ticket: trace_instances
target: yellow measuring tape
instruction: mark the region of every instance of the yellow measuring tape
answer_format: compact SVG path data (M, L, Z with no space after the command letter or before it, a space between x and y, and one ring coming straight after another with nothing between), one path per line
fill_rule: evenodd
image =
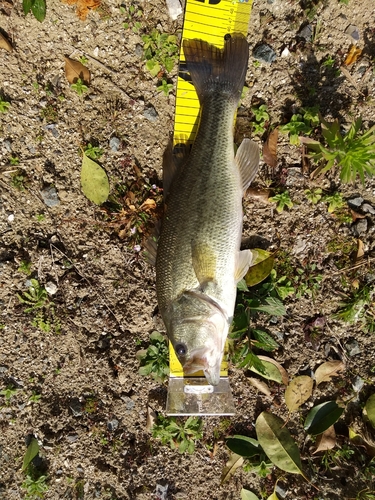
M247 36L252 4L252 0L245 1L231 0L187 0L182 38L187 39L199 38L217 46L221 48L224 46L224 38L225 34L241 33ZM180 70L177 83L174 135L174 145L184 143L191 145L194 141L197 128L199 111L200 107L198 97L192 84L183 78L186 71L184 54L181 44L180 61Z
M247 36L252 4L252 0L187 0L182 38L187 39L199 38L217 46L221 48L224 46L224 38L226 34L240 33ZM199 101L193 85L182 77L186 74L185 60L181 43L180 62L180 68L177 85L174 133L174 145L183 143L191 145L194 141L198 124L198 118L200 107ZM171 343L169 343L170 359L170 377L184 377L183 370ZM221 369L220 377L227 377L228 362L227 364L228 344L226 343ZM193 375L199 377L204 377L203 370Z

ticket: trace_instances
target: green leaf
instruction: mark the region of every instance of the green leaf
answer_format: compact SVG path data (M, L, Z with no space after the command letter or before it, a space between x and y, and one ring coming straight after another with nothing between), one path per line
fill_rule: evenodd
M259 443L273 464L286 472L303 475L301 468L301 463L299 450L296 444L292 438L282 419L270 413L262 412L258 417L256 421L256 431Z
M284 305L283 304L278 298L274 297L266 297L268 298L264 301L267 303L261 305L252 307L252 309L259 311L265 312L274 316L282 316L286 314L286 310Z
M44 0L34 0L32 3L31 9L36 19L40 22L41 22L45 19L46 13L46 1Z
M249 369L255 373L259 374L261 376L266 379L274 381L280 384L284 383L283 376L280 369L284 370L278 363L265 360L261 358L261 362L263 366L263 371L259 370L256 366L251 366Z
M30 443L27 448L26 454L25 454L22 467L22 471L25 471L33 459L38 455L40 448L37 439L33 438L32 436Z
M81 187L84 194L88 199L98 205L100 205L107 200L109 193L109 183L107 175L104 169L99 165L88 157L83 152L83 157L81 171Z
M241 500L259 500L259 498L253 493L251 491L244 488L242 488L240 493L241 495Z
M335 401L328 401L312 408L309 412L307 416L305 421L304 428L310 435L316 435L321 434L325 431L339 419L345 409L339 407Z
M221 484L223 484L226 480L227 482L237 469L238 468L242 466L244 462L244 458L237 454L233 453L230 457L226 465L223 469L221 477Z
M245 436L239 435L235 435L226 439L226 443L227 447L233 452L243 457L247 457L248 458L260 454L260 450L259 443L255 439Z
M279 498L277 496L275 491L266 499L269 500L279 500Z
M22 3L24 14L27 15L31 10L33 2L33 0L23 0L23 3Z
M274 255L270 255L269 252L261 251L268 255L263 255L263 257L259 262L257 258L255 263L249 269L245 277L246 284L251 287L256 285L265 279L271 272L273 268L274 262ZM258 252L258 250L255 251Z
M373 428L375 428L375 394L372 394L368 399L366 402L365 407L365 411L366 409L367 416Z

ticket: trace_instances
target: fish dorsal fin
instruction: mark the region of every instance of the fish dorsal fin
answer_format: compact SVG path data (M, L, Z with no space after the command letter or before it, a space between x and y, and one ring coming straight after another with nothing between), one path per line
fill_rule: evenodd
M202 288L210 282L214 282L216 278L216 256L213 251L208 244L204 243L200 243L192 246L192 263L195 274L199 283Z
M150 265L155 266L156 262L157 249L158 241L160 235L161 221L157 221L150 236L145 240L143 245L144 247L143 255L145 259Z
M167 198L170 190L170 188L173 180L178 170L181 168L189 154L189 147L185 144L186 140L186 136L182 136L177 138L177 139L182 141L173 146L173 141L170 139L166 148L163 155L163 197L165 202Z
M246 274L253 260L253 256L251 251L247 249L248 250L243 250L239 252L238 253L238 257L235 274L235 278L236 282L239 282Z
M255 177L257 173L259 166L259 148L258 144L251 140L246 137L242 142L237 151L235 158L237 164L241 175L243 192L247 189L252 181Z

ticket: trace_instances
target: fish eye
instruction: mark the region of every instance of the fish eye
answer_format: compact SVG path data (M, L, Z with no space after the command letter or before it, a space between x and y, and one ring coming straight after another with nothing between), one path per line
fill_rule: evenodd
M175 346L175 351L177 356L185 356L187 353L187 346L183 343L177 343Z

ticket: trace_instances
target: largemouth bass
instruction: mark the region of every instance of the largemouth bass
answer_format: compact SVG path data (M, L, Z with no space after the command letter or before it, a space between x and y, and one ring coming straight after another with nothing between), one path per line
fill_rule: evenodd
M257 172L259 163L259 147L247 138L242 142L235 157L233 132L234 118L244 84L248 61L248 44L244 36L237 34L228 37L222 50L202 40L184 40L183 47L187 66L200 101L201 111L199 126L194 144L188 157L180 166L171 166L163 172L166 209L159 237L156 260L156 285L159 308L169 337L186 375L202 370L209 384L218 385L220 377L220 369L226 337L233 317L236 295L236 284L245 274L252 260L251 250L240 251L242 224L242 196Z

